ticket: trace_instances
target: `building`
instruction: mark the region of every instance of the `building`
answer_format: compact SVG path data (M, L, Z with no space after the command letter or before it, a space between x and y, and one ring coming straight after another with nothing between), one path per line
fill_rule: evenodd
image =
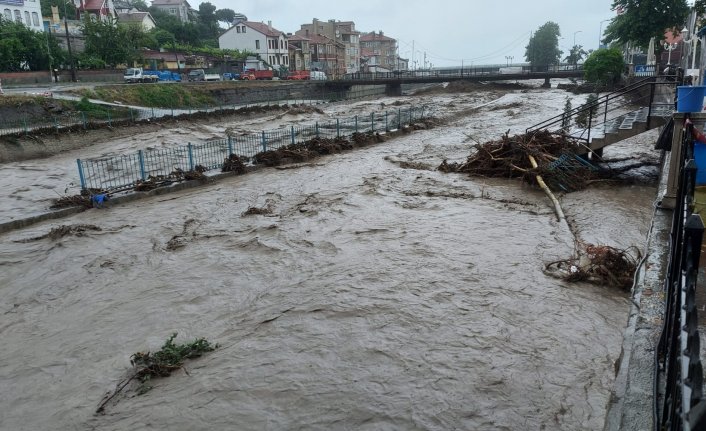
M355 23L352 21L343 21L329 20L326 22L314 18L311 24L304 24L300 26L300 30L295 35L311 39L320 38L316 41L325 44L327 40L329 45L324 52L319 53L320 57L328 56L334 54L336 57L334 62L327 58L326 63L328 68L328 73L335 76L347 73L354 73L360 71L360 32L355 30Z
M86 15L91 16L89 17L103 21L116 18L115 9L112 0L78 0L76 8L79 18L81 18Z
M156 23L149 12L143 12L133 11L135 12L119 13L117 14L118 22L125 25L133 25L140 26L144 31L148 31L156 27Z
M385 36L381 30L379 33L374 32L363 34L360 38L361 49L367 50L368 54L368 65L370 65L370 61L374 59L375 71L384 72L388 72L399 69L398 65L397 46L396 39Z
M176 17L183 23L191 22L192 9L189 3L185 0L152 0L152 6Z
M23 24L27 27L35 31L44 31L42 16L41 11L40 0L0 0L0 9L2 10L3 18L7 20Z
M272 27L271 20L266 24L258 22L246 21L236 21L233 26L224 32L219 38L219 49L235 49L241 51L248 51L259 55L260 58L274 68L278 68L282 66L289 68L290 65L288 39L285 33Z
M301 36L288 34L289 58L290 70L311 70L311 52L310 39Z

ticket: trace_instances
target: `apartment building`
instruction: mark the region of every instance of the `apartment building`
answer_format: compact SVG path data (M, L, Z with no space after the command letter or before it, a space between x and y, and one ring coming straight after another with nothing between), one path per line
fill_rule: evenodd
M360 32L355 30L355 23L351 21L338 21L334 20L322 21L314 18L311 24L303 24L295 34L301 37L308 38L317 42L312 48L319 46L323 48L316 53L312 52L312 62L316 61L315 56L326 59L321 63L330 68L325 71L334 76L349 73L354 73L360 71ZM335 59L330 59L329 55L334 55Z
M284 66L289 68L289 48L287 35L281 31L272 27L271 20L266 24L257 22L247 21L236 21L232 27L219 36L219 48L224 49L236 49L242 51L247 51L259 54L260 58L273 67Z
M360 44L361 48L367 54L363 57L363 61L369 67L374 66L376 70L365 70L369 71L389 72L399 69L399 62L397 54L397 40L384 35L381 31L363 34L360 38Z
M2 12L4 19L23 24L27 27L35 31L44 31L41 11L40 0L0 0L0 9Z

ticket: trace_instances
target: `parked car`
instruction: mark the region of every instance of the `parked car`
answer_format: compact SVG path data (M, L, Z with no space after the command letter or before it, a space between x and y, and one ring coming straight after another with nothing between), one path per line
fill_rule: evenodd
M241 74L240 79L243 80L272 80L274 76L273 70L262 70L248 69Z
M198 81L217 81L221 80L221 76L218 74L205 73L204 69L195 69L190 71L187 77L189 82Z
M310 79L313 80L327 80L327 76L326 76L325 72L321 71L311 71L310 74Z
M295 70L289 72L286 78L286 80L309 80L311 75L309 71L305 70Z
M124 82L128 83L147 82L157 82L159 78L155 71L146 71L141 68L127 68L124 73Z
M239 80L241 76L240 73L230 72L225 72L223 75L223 79L226 80Z

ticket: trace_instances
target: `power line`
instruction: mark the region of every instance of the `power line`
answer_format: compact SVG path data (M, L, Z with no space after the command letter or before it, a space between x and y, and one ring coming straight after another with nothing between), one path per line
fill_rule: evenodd
M449 58L438 54L428 49L420 43L415 41L415 44L427 53L429 57L439 60L454 62L471 61L477 61L493 57L516 47L522 43L529 40L531 36L531 32L521 35L506 45L490 53L472 58ZM404 43L409 49L414 44L398 39L398 41Z

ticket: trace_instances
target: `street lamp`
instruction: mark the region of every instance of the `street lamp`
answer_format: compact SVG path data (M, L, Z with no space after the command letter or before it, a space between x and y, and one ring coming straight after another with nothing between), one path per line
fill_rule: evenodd
M678 43L673 43L671 44L667 42L665 43L664 44L664 49L667 50L668 50L668 60L667 64L670 65L671 63L671 55L672 51L676 49L678 47Z
M72 82L77 82L76 75L71 47L68 28L67 5L67 1L64 1L64 22L66 39L71 73L71 78Z
M684 27L681 32L682 37L685 44L689 44L693 45L690 48L692 52L692 60L690 69L694 69L695 65L696 48L699 38L695 35L688 39L686 38L689 34L688 28ZM687 63L687 69L689 69L688 62Z
M505 56L507 64L507 66L510 66L512 63L512 61L514 57L512 56Z
M574 32L573 37L573 41L572 50L576 45L576 34L583 32L580 30L575 32Z

